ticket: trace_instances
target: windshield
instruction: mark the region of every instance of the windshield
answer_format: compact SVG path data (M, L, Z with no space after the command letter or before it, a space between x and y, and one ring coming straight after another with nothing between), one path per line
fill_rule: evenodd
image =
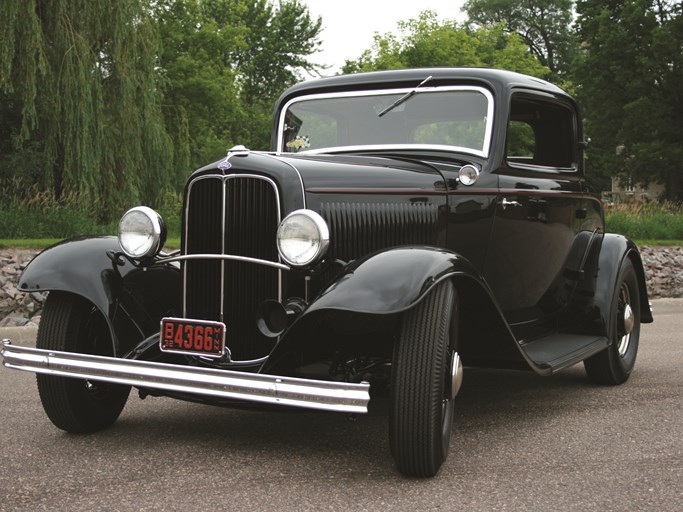
M304 96L290 101L283 110L280 117L278 140L278 150L285 153L346 151L364 149L395 149L407 146L465 152L484 156L488 155L492 126L493 100L491 94L483 88L454 86L410 89L353 92Z

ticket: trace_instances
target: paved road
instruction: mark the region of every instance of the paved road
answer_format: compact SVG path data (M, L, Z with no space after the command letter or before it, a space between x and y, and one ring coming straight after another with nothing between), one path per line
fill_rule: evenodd
M230 410L184 403L163 398L131 399L115 427L92 436L71 436L55 429L41 411L33 374L0 368L0 510L136 511L141 510L334 510L413 510L664 511L681 510L683 491L683 300L655 300L656 323L643 327L637 367L628 383L615 389L589 385L580 365L547 380L525 372L468 370L457 406L451 456L436 478L425 480L406 479L395 473L389 454L385 408L351 422L339 415L316 413L266 413ZM34 332L0 330L0 337L10 336L29 344Z

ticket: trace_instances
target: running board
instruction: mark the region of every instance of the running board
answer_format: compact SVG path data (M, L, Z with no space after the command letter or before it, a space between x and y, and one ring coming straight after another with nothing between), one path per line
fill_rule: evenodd
M573 365L607 348L608 344L608 338L603 336L558 333L523 344L522 348L527 355L544 373L551 374Z
M9 340L3 340L0 352L4 360L4 367L58 376L71 377L129 385L141 388L158 389L216 397L321 410L354 413L367 413L369 400L369 382L351 383L307 379L195 367L39 349L12 345Z

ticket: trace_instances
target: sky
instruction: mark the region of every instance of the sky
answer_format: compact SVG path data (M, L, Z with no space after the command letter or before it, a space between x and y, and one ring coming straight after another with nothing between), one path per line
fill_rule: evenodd
M321 15L323 28L320 38L322 42L321 51L312 56L313 62L331 65L331 68L323 72L324 75L332 75L339 72L346 59L357 59L363 51L371 47L375 33L397 32L397 22L417 17L421 11L429 9L435 11L440 19L456 19L463 22L466 17L461 11L464 0L419 0L414 2L402 0L303 0L309 7L309 11L314 18Z

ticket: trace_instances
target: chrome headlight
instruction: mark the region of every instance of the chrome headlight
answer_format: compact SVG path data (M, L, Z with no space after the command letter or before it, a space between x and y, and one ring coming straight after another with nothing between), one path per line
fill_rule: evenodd
M477 182L480 173L478 169L472 165L464 165L459 171L459 182L466 186L470 186Z
M119 223L119 231L118 235L119 243L123 252L130 257L138 259L155 256L161 250L166 239L166 228L162 218L158 213L149 207L139 206L128 210L122 217Z
M292 212L281 222L277 232L277 243L278 251L282 259L288 264L295 267L302 267L312 265L320 261L326 252L329 245L329 229L324 219L318 214L310 210L303 209Z

